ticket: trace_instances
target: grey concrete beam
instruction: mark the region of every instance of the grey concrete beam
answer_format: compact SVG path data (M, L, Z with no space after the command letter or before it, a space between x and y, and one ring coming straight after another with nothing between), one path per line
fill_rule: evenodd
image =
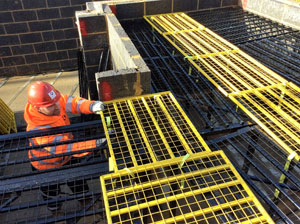
M300 30L300 6L298 3L286 0L239 0L239 5L245 10L266 18L267 18L280 23L291 27Z
M89 2L87 5L87 10L85 11L76 12L76 15L81 44L83 48L88 75L88 81L90 90L98 88L98 96L103 100L101 93L103 82L107 84L109 83L110 94L112 99L131 96L135 96L143 94L149 94L151 91L151 74L149 69L132 42L120 24L118 20L107 5L102 2ZM98 53L106 47L109 44L111 60L114 70L107 71L95 74L95 69L99 61L99 57ZM93 93L89 92L91 96ZM89 69L90 67L94 69Z
M121 98L146 94L148 94L151 92L150 85L151 81L150 70L142 72L132 69L113 70L97 73L95 74L97 83L98 92L98 96L100 100L104 101Z

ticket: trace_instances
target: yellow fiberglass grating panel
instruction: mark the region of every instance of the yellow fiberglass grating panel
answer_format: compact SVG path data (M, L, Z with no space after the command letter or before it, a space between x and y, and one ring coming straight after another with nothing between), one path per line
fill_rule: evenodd
M206 28L201 32L203 37L205 37L205 39L217 46L221 48L222 51L231 50L237 49L237 47L226 41L224 41L224 39L215 33L210 30L211 29Z
M253 58L242 51L238 51L236 55L237 61L245 66L248 66L254 72L255 72L260 75L260 79L262 80L266 80L267 84L266 82L265 87L268 83L272 84L283 83L288 81L271 70L260 63Z
M124 126L123 135L125 134L127 137L129 141L130 145L129 150L131 150L134 157L132 159L136 161L137 165L142 165L144 164L153 162L153 161L149 152L149 150L146 146L145 141L148 141L144 139L141 133L142 130L139 127L135 118L136 117L131 110L132 107L130 107L132 104L131 100L127 100L129 101L116 102L115 105L116 110L118 110L120 118L121 118L122 124ZM129 167L125 163L122 167L120 163L118 166L119 168Z
M107 108L101 115L104 126L109 149L114 165L115 170L132 167L163 160L170 159L195 152L210 151L205 142L194 127L170 92L128 98L106 102ZM167 103L163 102L167 99Z
M176 40L185 45L186 49L187 56L192 57L200 57L200 56L211 52L209 48L198 41L196 37L188 33L180 33L173 36Z
M296 102L293 97L292 93L287 90L283 92L281 88L272 88L268 89L266 88L259 90L253 90L253 92L245 92L240 95L236 95L232 96L233 101L237 103L243 110L261 126L263 130L277 141L283 148L288 155L294 152L299 156L295 159L299 159L300 151L300 111L299 102Z
M174 25L170 23L167 15L155 15L157 16L152 16L146 17L147 21L159 32L162 33L175 31L180 29L174 29Z
M169 145L164 136L164 134L157 123L161 120L156 118L155 118L145 101L144 99L140 100L141 99L135 99L137 100L132 100L136 114L137 117L141 125L153 152L157 161L169 159L174 157L173 153Z
M193 153L205 151L210 151L209 147L207 145L204 140L197 131L196 129L189 119L182 110L178 103L174 97L170 95L164 95L162 96L161 97L161 101L166 110L170 116L170 117L174 123L178 128L185 141L186 142Z
M205 31L199 31L195 30L195 31L186 32L175 34L172 35L177 39L183 39L183 38L187 40L186 44L190 43L194 43L193 48L195 51L202 52L202 55L199 55L202 57L212 53L219 53L226 54L230 52L230 51L237 50L237 48L233 48L226 46L225 46L205 35Z
M167 36L167 40L178 50L187 58L191 58L195 56L204 54L204 51L200 51L196 52L193 48L193 47L191 48L190 44L185 44L190 41L186 38L183 39L175 38L172 36L168 37Z
M157 162L132 168L129 170L121 170L115 173L105 175L100 178L108 223L124 223L128 224L139 223L200 223L241 223L274 223L248 187L244 182L222 151L199 153L193 154L186 160L182 167L178 165L182 162L182 157L178 157L174 159Z
M177 157L186 155L188 153L192 153L190 148L186 145L184 144L184 140L182 137L180 132L179 132L175 130L179 127L173 126L175 125L171 123L163 110L159 105L157 99L153 98L145 98L145 100L149 106L149 108L152 112L152 113L156 120L158 125L164 136L174 156Z
M108 144L109 150L114 162L115 162L115 168L116 166L120 168L121 168L134 166L133 160L128 147L122 128L115 109L114 103L108 103L106 107L105 111L102 115L102 119L104 126L109 131L106 131L106 137L108 140Z
M237 54L225 55L227 61L233 69L234 73L239 75L241 80L244 80L248 85L248 89L258 88L260 87L272 85L280 83L282 82L280 82L271 76L265 71L261 69L256 65L247 60L242 60L241 56L239 52L235 53Z
M244 52L240 50L236 55L239 59L239 62L243 63L245 65L249 65L253 70L257 71L257 73L261 75L261 79L269 80L268 81L268 83L272 83L275 84L279 83L283 83L287 82L287 80L276 73L259 62Z
M241 90L245 90L247 89L243 83L242 83L228 72L228 70L214 60L210 58L206 58L204 59L200 58L199 60L190 60L191 63L199 70L204 74L206 78L212 82L222 93L226 95L233 92L237 92Z
M233 92L237 92L271 85L276 84L270 80L257 72L252 68L248 65L239 61L235 54L228 54L226 55L222 55L204 58L199 60L200 64L206 66L210 73L215 76L215 79L219 80L219 85L227 91L227 93Z
M4 101L0 98L0 133L3 134L9 134L11 131L16 132L17 132L17 130L16 125L14 112L6 105Z

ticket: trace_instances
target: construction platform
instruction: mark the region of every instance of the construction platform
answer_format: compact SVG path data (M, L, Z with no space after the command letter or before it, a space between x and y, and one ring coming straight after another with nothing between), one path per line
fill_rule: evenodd
M190 63L190 58L207 60L211 56L217 56L221 58L229 52L224 52L219 55L206 55L184 55L161 35L152 28L146 21L140 19L133 21L123 21L121 24L152 72L151 84L154 94L109 101L105 112L97 120L75 124L66 127L0 136L1 157L0 170L1 174L0 193L1 197L0 220L4 223L102 223L107 221L111 223L282 223L297 223L300 219L300 162L288 155L287 150L275 141L264 130L227 96L233 93L229 87L221 88L202 74L213 77L208 66L201 66L202 72ZM207 27L255 58L280 76L277 80L287 80L299 87L300 62L300 32L290 28L236 8L229 7L215 10L196 11L186 14ZM102 144L93 149L88 150L93 153L81 161L74 161L66 166L51 171L42 171L32 170L26 151L36 148L28 145L28 138L63 133L73 133L74 139L64 144L96 139L103 139ZM31 81L39 79L47 80L63 93L79 96L77 72L63 72L54 74L7 79L1 79L0 92L6 95L5 101L20 117L26 101L25 96L26 87ZM45 200L40 193L46 188L60 189L60 196ZM89 192L75 192L73 186L88 186ZM53 204L62 206L60 210L51 213L46 207ZM224 70L230 74L239 68L229 66ZM167 35L177 35L179 30L171 31ZM59 156L69 156L77 153L69 152ZM40 147L51 146L56 144L47 144ZM289 111L291 115L298 110Z

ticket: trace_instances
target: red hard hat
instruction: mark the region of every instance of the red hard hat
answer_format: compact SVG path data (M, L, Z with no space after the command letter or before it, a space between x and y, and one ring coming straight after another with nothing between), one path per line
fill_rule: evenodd
M35 82L29 86L28 91L28 103L38 107L48 107L54 104L59 100L61 95L60 94L51 84L45 82L39 81L37 81Z

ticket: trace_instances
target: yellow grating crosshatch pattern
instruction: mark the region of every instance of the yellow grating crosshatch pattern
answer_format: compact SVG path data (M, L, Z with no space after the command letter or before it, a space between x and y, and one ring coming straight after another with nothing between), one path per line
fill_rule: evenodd
M171 14L166 14L150 16L145 16L145 19L168 40L192 63L198 68L202 70L206 76L226 94L233 92L281 83L286 81L280 76L265 67L249 56L238 48L200 24L188 16L184 13L173 13Z
M296 85L286 80L251 57L238 48L188 16L184 13L170 13L143 17L175 47L182 53L189 62L193 65L227 97L228 97L234 102L266 132L270 136L283 148L284 152L290 155L296 153L295 160L299 161L300 151L300 97L300 90Z
M257 199L234 168L228 159L222 151L210 152L193 153L180 167L183 157L177 157L173 159L156 162L144 165L121 170L100 177L108 223L124 223L128 224L139 223L187 223L191 224L202 223L274 223Z
M245 111L245 110L249 111L249 116L266 131L271 134L274 139L291 154L294 152L299 152L300 146L300 109L299 98L295 94L298 90L290 86L281 84L279 85L244 91L237 94L228 95L232 101Z
M193 153L205 151L210 151L207 145L185 114L173 95L169 91L161 93L121 99L106 102L106 108L104 112L101 112L101 116L111 157L113 162L115 171L120 169L133 167L167 159L171 159Z
M15 119L14 112L6 105L4 101L0 98L0 133L3 134L9 134L11 131L16 132L17 132L16 124Z

